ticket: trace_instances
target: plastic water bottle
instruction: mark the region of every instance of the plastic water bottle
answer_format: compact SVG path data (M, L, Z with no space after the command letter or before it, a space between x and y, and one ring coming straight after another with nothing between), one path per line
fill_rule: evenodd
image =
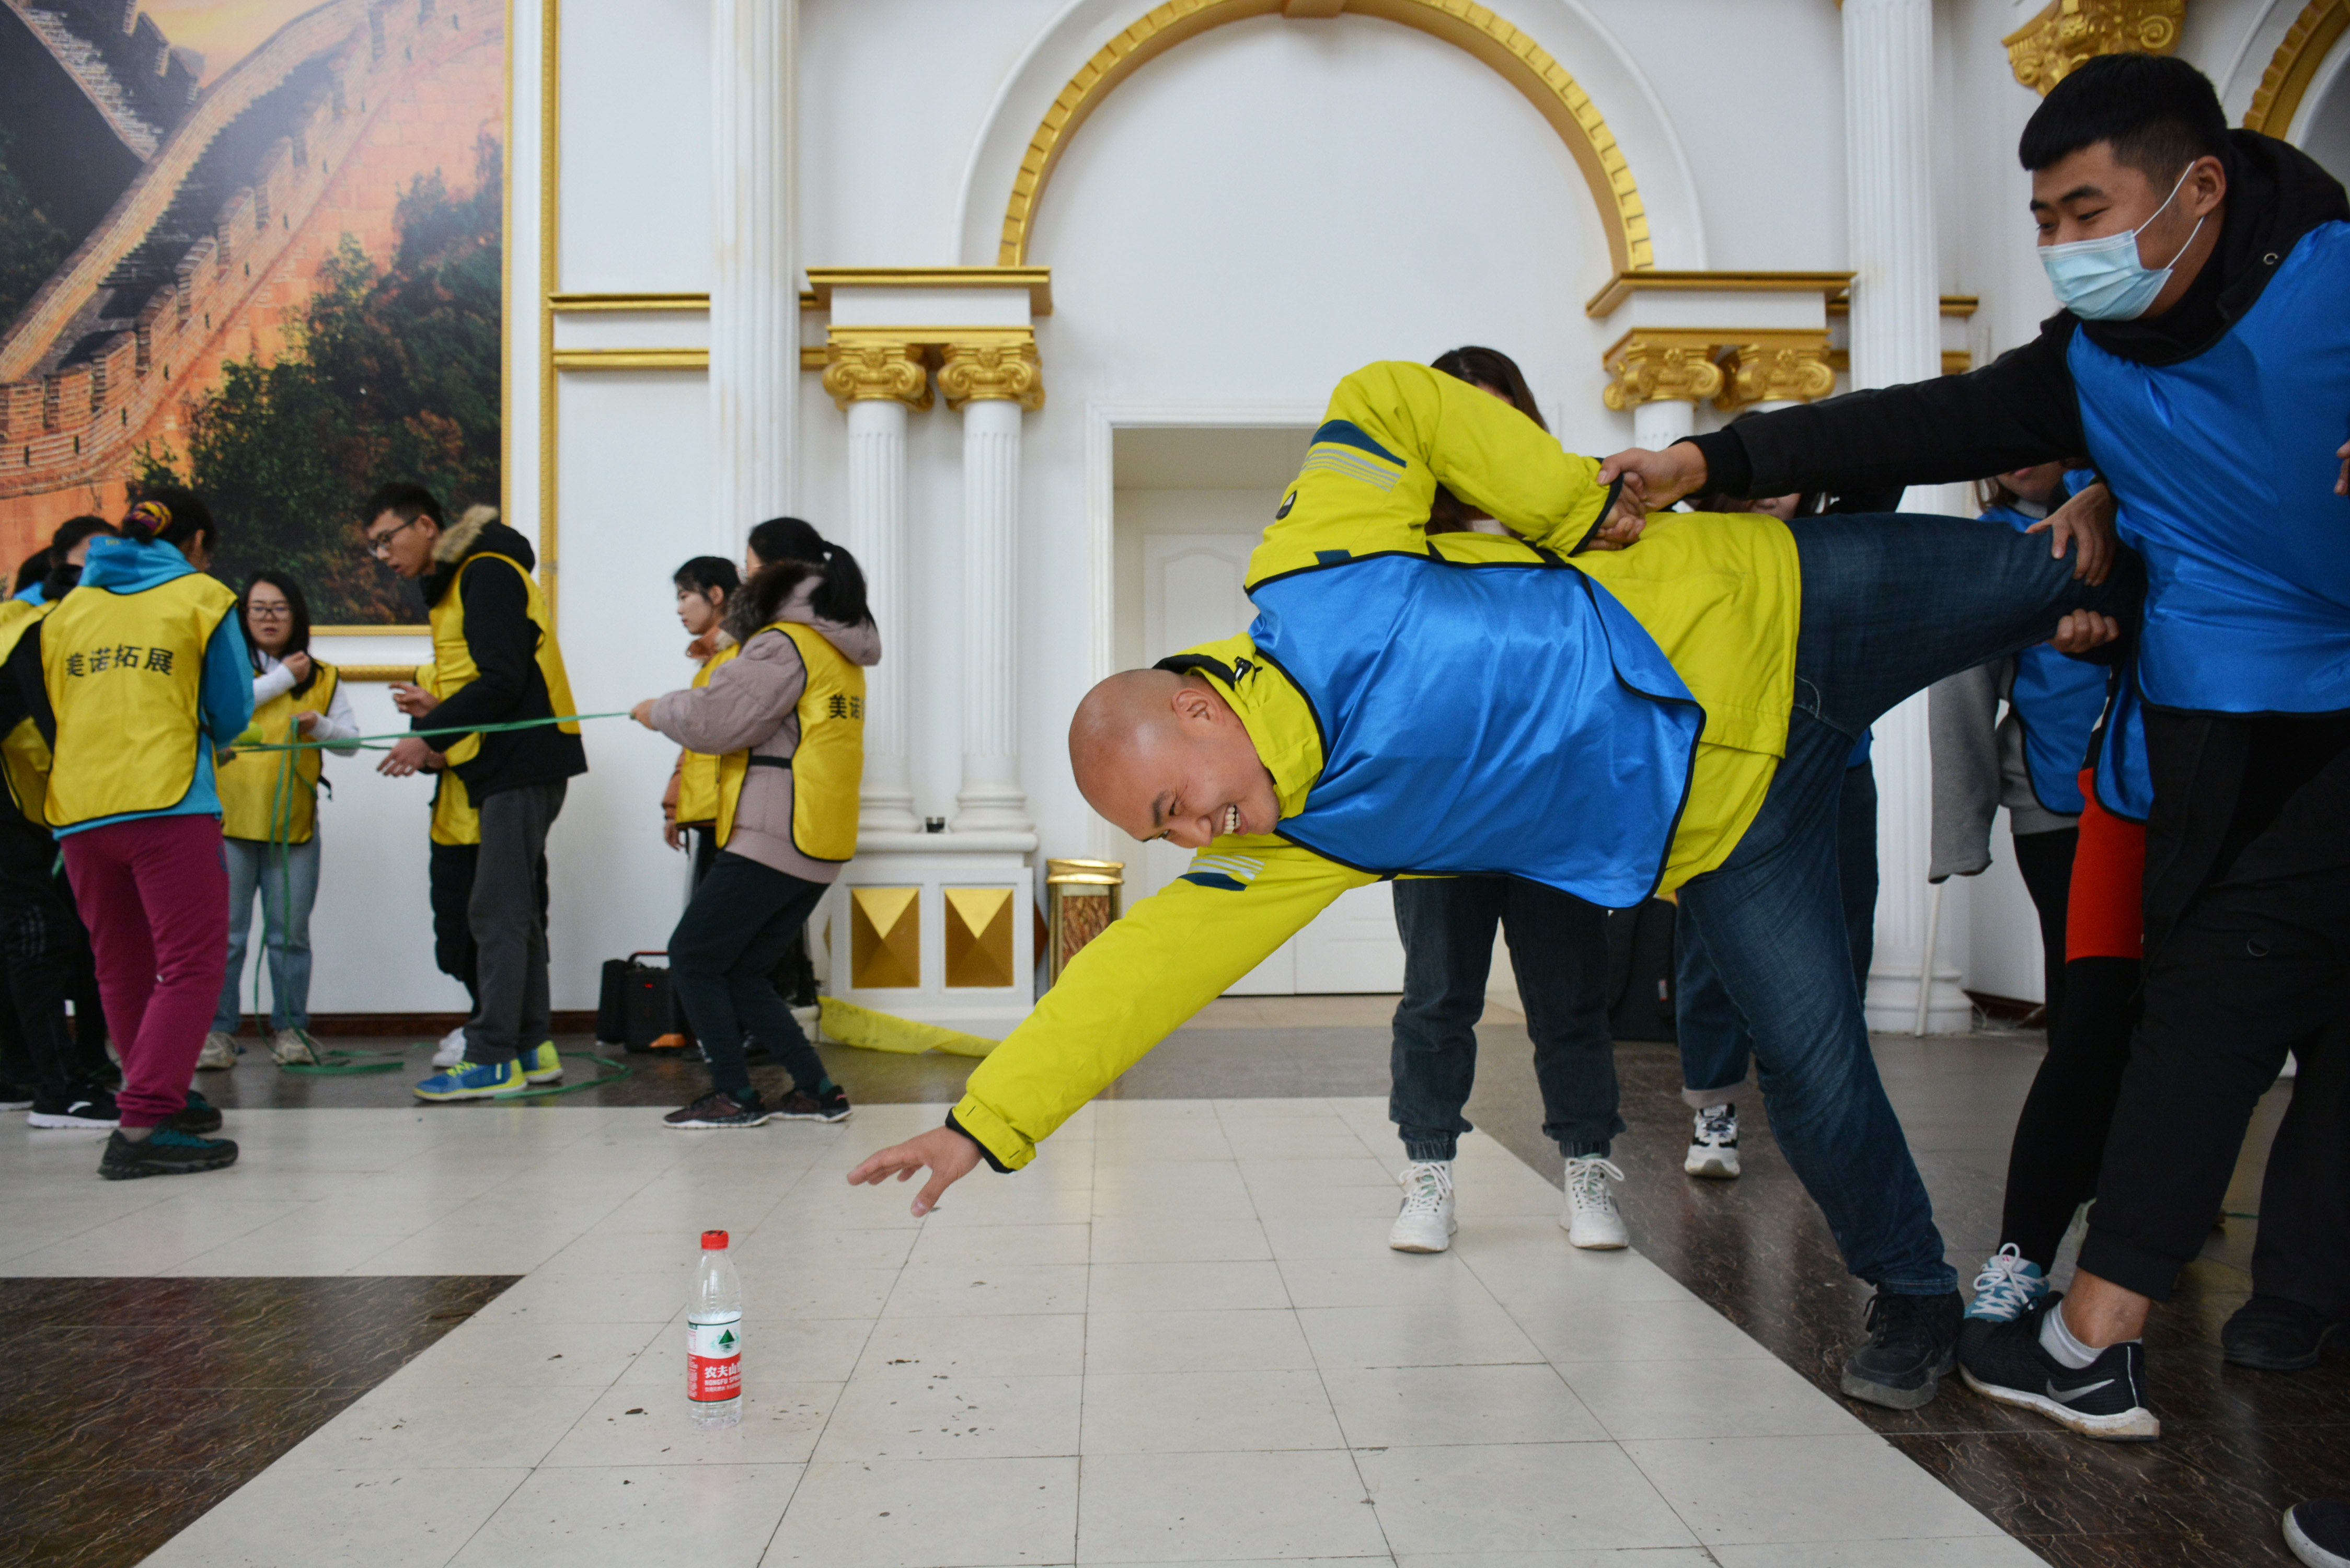
M729 1235L724 1230L711 1230L702 1233L702 1251L691 1285L687 1308L688 1395L691 1422L698 1430L734 1428L741 1419L742 1293L739 1278L729 1253Z

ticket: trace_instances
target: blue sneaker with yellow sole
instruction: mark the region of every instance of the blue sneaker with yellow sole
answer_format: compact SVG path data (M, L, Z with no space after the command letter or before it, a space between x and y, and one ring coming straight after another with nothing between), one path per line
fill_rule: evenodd
M412 1093L420 1099L435 1104L513 1096L525 1091L529 1086L521 1064L515 1060L494 1064L461 1063L447 1071L433 1075L413 1085Z
M525 1079L533 1085L560 1082L564 1076L565 1070L553 1042L549 1040L522 1054L520 1059Z

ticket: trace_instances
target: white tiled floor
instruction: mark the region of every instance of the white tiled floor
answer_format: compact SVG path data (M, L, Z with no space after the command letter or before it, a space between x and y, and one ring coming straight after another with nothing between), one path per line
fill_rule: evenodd
M1393 1137L1378 1100L1108 1101L1082 1114L1017 1178L978 1173L922 1223L905 1213L911 1189L849 1189L841 1174L872 1147L935 1123L937 1106L866 1106L849 1125L679 1136L646 1109L484 1108L238 1112L244 1162L220 1177L109 1186L96 1181L94 1138L0 1132L0 1274L515 1272L528 1276L150 1559L159 1568L265 1564L883 1565L1393 1563L1408 1568L1974 1567L2038 1560L1637 1253L1578 1253L1556 1227L1557 1191L1482 1136L1467 1140L1458 1167L1462 1231L1448 1256L1388 1252ZM734 1433L695 1433L683 1411L681 1308L699 1230L733 1231L750 1323L745 1421Z

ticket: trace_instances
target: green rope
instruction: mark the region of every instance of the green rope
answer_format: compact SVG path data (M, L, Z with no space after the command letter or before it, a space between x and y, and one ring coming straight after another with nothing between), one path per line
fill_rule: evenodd
M386 750L399 740L438 736L498 733L551 725L605 719L632 717L631 711L613 711L605 712L571 714L476 725L416 729L332 741L296 739L284 742L267 742L257 739L257 731L246 730L223 749L233 752L286 752L329 747Z

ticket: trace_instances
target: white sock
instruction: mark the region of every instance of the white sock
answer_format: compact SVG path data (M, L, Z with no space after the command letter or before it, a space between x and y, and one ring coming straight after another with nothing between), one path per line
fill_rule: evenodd
M2070 1331L2064 1323L2060 1306L2052 1308L2043 1314L2039 1338L2040 1346L2051 1356L2067 1367L2075 1370L2085 1369L2092 1366L2103 1352L2082 1344Z

